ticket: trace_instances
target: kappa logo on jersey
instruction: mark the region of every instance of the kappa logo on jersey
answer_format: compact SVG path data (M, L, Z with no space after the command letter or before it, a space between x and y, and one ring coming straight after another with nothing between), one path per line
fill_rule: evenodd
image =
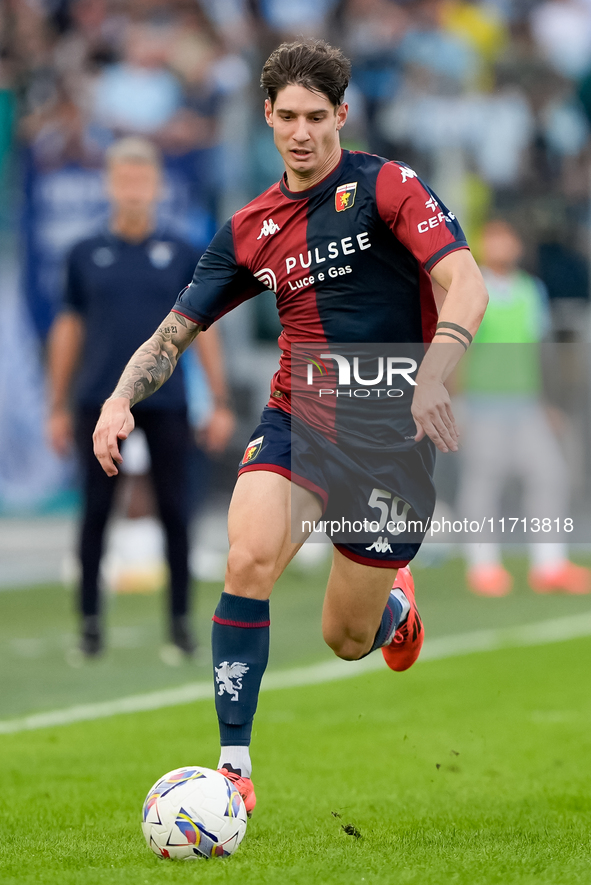
M223 661L219 667L215 667L215 678L219 688L218 695L220 696L227 692L231 696L229 700L238 702L239 698L239 692L242 688L242 677L251 669L245 663L235 662L231 664L227 661Z
M280 231L280 227L274 222L272 218L264 220L262 228L257 240L259 240L264 236L266 237L274 234Z
M270 268L264 268L254 273L254 276L269 289L276 293L277 291L277 280L274 271Z
M371 545L365 548L368 551L374 550L379 553L392 552L387 536L379 536Z
M408 179L412 179L417 177L417 173L413 170L408 167L399 166L401 172L402 178L402 183L405 183Z
M358 182L353 182L337 187L335 194L335 207L337 212L340 212L352 207L354 205L357 186Z
M249 443L245 450L240 466L243 466L253 461L257 457L261 450L265 436L262 436Z

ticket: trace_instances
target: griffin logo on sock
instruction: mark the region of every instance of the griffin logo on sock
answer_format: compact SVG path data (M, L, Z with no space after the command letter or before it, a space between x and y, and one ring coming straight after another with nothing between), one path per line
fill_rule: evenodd
M246 448L241 462L239 466L243 466L253 461L257 457L261 450L265 436L263 436L251 441Z
M357 182L353 182L337 187L335 194L335 207L337 212L340 212L352 207L354 205L357 186Z
M216 682L219 686L218 696L222 696L226 692L231 696L229 700L238 702L239 698L239 691L242 690L242 678L250 669L247 664L240 662L235 662L231 664L227 661L223 661L219 667L214 667Z

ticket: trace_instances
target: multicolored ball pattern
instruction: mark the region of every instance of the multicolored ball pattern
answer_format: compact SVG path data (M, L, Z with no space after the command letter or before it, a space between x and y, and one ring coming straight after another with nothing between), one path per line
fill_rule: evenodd
M173 859L187 859L226 857L235 852L246 833L247 815L242 798L231 781L218 772L204 767L194 766L177 769L166 774L157 781L148 793L143 807L142 818L142 829L148 845L159 857Z

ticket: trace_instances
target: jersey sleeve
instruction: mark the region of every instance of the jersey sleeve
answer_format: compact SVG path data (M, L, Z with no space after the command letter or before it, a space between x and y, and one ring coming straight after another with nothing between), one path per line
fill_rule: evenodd
M424 184L413 170L403 164L388 162L380 169L376 184L376 199L379 215L395 235L428 272L445 256L456 250L469 248L459 222L430 188Z
M237 263L233 239L232 222L230 219L218 232L198 262L191 283L179 295L172 310L195 322L202 324L206 328L233 308L264 290L265 286L258 281L249 270Z
M86 296L82 271L83 257L81 254L81 246L75 246L70 253L66 262L65 277L65 286L61 309L67 311L73 311L80 314L86 313Z

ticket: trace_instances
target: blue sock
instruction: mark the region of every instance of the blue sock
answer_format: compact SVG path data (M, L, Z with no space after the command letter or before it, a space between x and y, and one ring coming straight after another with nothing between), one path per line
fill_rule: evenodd
M267 665L269 650L269 602L237 596L223 592L213 617L212 646L216 694L215 701L220 731L221 746L249 746L253 719L256 710L261 680Z
M403 606L401 601L391 592L382 616L381 624L376 634L373 645L368 654L385 645L390 637L392 637L403 616Z

